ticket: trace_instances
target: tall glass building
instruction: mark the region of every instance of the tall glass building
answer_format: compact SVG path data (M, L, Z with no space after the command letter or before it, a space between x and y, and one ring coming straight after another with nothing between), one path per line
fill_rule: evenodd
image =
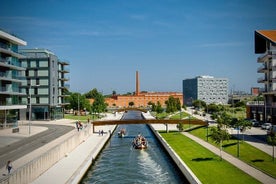
M4 31L0 30L0 128L11 127L11 126L16 127L17 125L17 120L25 117L25 112L27 107L26 103L22 103L21 97L25 95L24 91L21 90L22 77L25 71L25 69L21 64L20 58L24 58L24 56L18 53L18 46L26 46L27 44L25 41L15 36Z
M212 103L219 104L227 104L228 102L228 79L226 78L215 78L212 76L198 76L196 77L191 79L187 79L183 80L183 85L182 83L183 90L184 104L190 106L194 100L201 100L207 103L208 104Z

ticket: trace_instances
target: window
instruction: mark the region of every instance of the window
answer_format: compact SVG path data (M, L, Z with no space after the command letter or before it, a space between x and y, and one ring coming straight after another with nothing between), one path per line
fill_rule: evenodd
M48 67L48 61L40 61L39 63L39 67Z
M48 70L39 70L38 72L38 76L48 76Z

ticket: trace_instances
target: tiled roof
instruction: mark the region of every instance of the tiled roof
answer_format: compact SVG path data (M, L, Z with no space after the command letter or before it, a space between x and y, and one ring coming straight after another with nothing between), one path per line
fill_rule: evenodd
M276 43L276 30L258 30L257 32L266 38L270 40L275 43Z

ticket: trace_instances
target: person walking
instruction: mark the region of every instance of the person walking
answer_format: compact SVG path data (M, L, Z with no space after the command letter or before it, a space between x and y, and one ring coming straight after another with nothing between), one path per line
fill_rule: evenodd
M12 168L12 164L10 159L7 163L6 168L8 170L8 174L10 174Z
M79 122L77 120L76 125L76 127L79 132L80 127L79 126Z

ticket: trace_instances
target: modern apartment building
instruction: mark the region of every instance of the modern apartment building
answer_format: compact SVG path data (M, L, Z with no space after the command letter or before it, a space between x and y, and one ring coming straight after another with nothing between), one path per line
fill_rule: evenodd
M69 79L64 76L70 71L66 67L70 64L65 61L60 61L56 55L52 52L46 49L23 49L19 52L25 56L25 58L21 59L22 66L26 68L25 75L25 80L22 84L22 88L26 95L22 97L22 101L28 104L28 108L27 117L32 120L49 120L60 119L64 117L64 106L67 104L65 99L66 95L67 87L66 83Z
M182 88L183 87L184 104L190 106L194 100L201 100L207 103L208 104L212 103L221 104L227 104L228 102L228 79L224 78L215 78L212 76L198 76L196 77L191 79L187 79L183 80Z
M26 46L27 44L25 41L15 36L1 30L0 31L0 128L4 128L10 126L17 126L17 120L26 116L24 112L28 106L22 104L21 97L26 94L20 89L22 81L22 76L25 71L24 66L23 68L19 59L25 57L18 53L18 46Z
M260 30L255 32L255 54L261 54L256 61L262 65L257 69L258 73L261 73L263 76L258 79L258 83L264 84L264 90L262 93L264 97L264 101L260 102L251 102L247 104L247 117L253 119L264 122L270 122L276 124L276 30Z

